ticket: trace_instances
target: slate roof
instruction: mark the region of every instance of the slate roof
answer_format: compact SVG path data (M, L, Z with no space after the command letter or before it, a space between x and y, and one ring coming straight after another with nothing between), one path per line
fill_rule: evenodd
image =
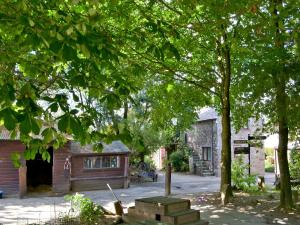
M218 118L218 114L214 108L210 107L204 107L206 108L202 108L197 112L198 116L198 120L196 121L201 121L217 119Z
M109 144L102 143L103 147L102 153L126 153L130 152L130 151L127 146L120 141L118 140L116 140ZM70 145L70 149L72 153L95 153L95 151L93 151L93 145L89 145L81 146L80 143L76 142L71 142Z

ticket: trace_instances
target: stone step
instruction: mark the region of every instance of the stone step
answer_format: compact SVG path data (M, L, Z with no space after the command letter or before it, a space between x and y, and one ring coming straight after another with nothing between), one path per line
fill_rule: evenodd
M156 220L174 225L179 225L186 224L194 222L197 222L200 218L200 212L196 210L191 209L187 209L189 210L186 210L174 213L169 214L165 216L161 216L161 218L156 218Z
M158 196L158 197L145 198L141 199L137 199L135 202L135 214L141 214L146 216L151 215L159 214L160 215L165 215L185 210L190 208L190 201L186 199L172 198Z
M122 225L169 225L169 224L161 222L161 221L145 220L146 221L132 222L119 224ZM190 223L184 224L185 225L209 225L209 222L204 220L198 220L198 221Z
M199 220L195 222L184 224L185 225L209 225L209 222L204 220L200 220L202 219Z

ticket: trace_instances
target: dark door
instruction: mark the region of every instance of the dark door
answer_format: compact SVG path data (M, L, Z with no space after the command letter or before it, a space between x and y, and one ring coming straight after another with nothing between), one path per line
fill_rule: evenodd
M27 181L28 191L34 191L33 189L43 185L44 186L52 186L52 176L53 156L53 148L51 147L47 150L50 154L51 158L50 162L45 161L43 160L41 155L37 154L35 159L33 160L28 160L26 161L27 171Z

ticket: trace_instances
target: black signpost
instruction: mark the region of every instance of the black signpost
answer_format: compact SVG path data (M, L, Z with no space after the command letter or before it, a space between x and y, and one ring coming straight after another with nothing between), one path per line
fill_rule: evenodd
M250 176L251 169L250 166L251 168L250 162L251 158L250 153L250 147L252 146L254 146L249 143L250 140L265 140L266 138L266 136L250 136L248 133L248 139L246 140L233 140L234 144L247 144L247 146L243 147L234 147L234 154L248 154L248 165L249 167L248 172Z

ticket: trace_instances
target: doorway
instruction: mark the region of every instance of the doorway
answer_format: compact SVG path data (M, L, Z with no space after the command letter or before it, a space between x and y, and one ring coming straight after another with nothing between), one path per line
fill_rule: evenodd
M27 171L27 188L28 192L51 192L52 186L52 180L53 174L52 170L53 164L53 148L51 147L46 151L48 151L51 157L50 162L46 161L43 160L41 155L37 154L34 160L28 160L26 161Z

